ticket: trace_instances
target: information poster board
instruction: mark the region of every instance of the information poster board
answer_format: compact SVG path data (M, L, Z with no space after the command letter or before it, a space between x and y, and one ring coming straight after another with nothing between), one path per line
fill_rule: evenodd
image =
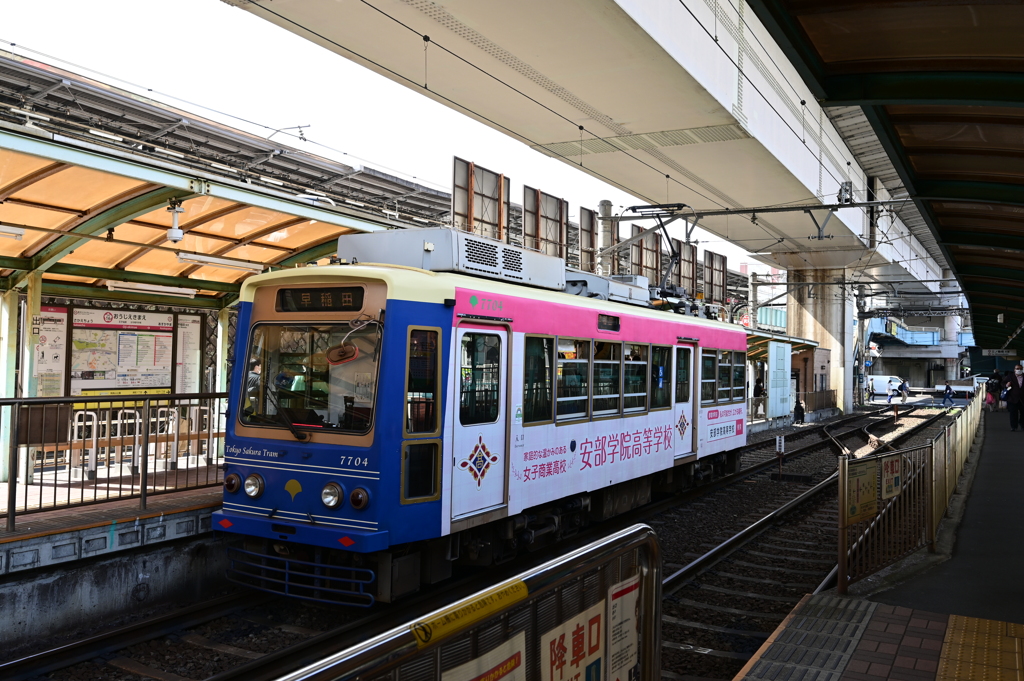
M881 498L884 500L892 498L900 494L902 482L902 455L896 454L897 455L888 456L881 459L882 478L881 479Z
M869 519L875 516L877 512L878 500L877 488L878 484L878 460L869 460L868 461L850 462L847 467L846 520L847 524L854 523Z
M36 346L33 370L37 383L36 397L63 397L65 377L67 338L67 308L61 307L42 306L40 310L38 342Z
M540 645L541 661L540 672L543 681L604 681L604 649L606 606L606 600L602 601L541 636Z
M202 320L201 316L179 315L177 325L175 392L180 393L193 393L202 392L201 355L201 338Z
M638 573L632 577L611 587L609 591L608 642L608 680L613 681L624 681L628 679L639 678L639 656L641 575Z
M516 636L482 656L448 671L442 673L442 681L526 681L526 632L519 632Z
M167 313L78 308L74 310L72 322L71 365L71 395L125 394L133 389L171 388L171 380L174 322L174 315Z
M775 418L790 415L792 408L789 386L791 357L791 346L785 342L768 341L768 361L766 369L768 374L767 405L767 418Z

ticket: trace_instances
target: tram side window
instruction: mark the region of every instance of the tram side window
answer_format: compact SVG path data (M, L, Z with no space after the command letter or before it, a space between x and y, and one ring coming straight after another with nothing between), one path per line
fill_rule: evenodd
M412 328L409 333L408 366L406 393L406 432L411 433L432 433L438 430L438 418L437 409L439 389L438 380L438 331Z
M561 421L585 418L588 413L589 383L589 367L592 343L588 340L558 338L556 418Z
M691 348L676 348L676 402L679 403L689 402L691 393Z
M701 357L701 404L713 404L716 400L716 386L717 352L714 350L703 350Z
M553 418L552 401L554 364L554 339L549 337L528 337L525 339L524 392L523 400L524 406L524 423L550 422Z
M649 345L627 344L624 365L624 412L636 412L646 410L647 406L648 379L647 373Z
M404 450L403 488L402 492L404 500L426 501L438 497L439 485L438 481L439 475L438 446L436 442L419 442L406 444Z
M746 354L739 352L732 352L733 360L732 401L743 401L745 397Z
M671 403L671 347L653 347L651 353L651 372L650 376L651 394L651 409L657 409L669 407Z
M622 344L616 342L594 341L593 382L594 395L593 404L593 416L600 416L612 415L619 413L621 386L620 382L621 370Z
M460 353L461 359L460 424L469 425L495 422L498 417L500 398L501 339L497 335L482 333L466 333L462 338Z
M730 402L732 395L731 385L732 363L731 361L732 353L728 351L719 351L718 356L718 371L717 394L717 401L720 403Z

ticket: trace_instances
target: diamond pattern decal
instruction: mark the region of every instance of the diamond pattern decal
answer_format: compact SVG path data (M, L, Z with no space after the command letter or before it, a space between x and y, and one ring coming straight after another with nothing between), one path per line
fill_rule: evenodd
M234 525L233 524L232 522L231 522L226 518L219 520L217 523L225 529L226 529Z
M355 544L354 540L347 536L344 536L338 540L343 546L347 548Z
M473 477L477 484L479 489L486 474L490 467L499 460L499 456L490 453L485 443L483 443L482 436L479 436L479 440L468 457L458 463L458 468L469 471Z
M677 429L679 433L681 438L684 437L689 425L688 421L684 412L680 417L676 425L676 429Z

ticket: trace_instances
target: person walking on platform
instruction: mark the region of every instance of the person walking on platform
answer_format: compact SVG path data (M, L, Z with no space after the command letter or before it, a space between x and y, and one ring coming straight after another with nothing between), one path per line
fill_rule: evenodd
M953 395L954 397L954 391L950 385L949 381L946 381L943 396L943 400L942 405L944 408L948 399L950 406L954 406Z
M1024 367L1019 364L1014 367L1014 374L1003 384L1008 390L1006 401L1010 417L1011 431L1017 431L1019 425L1024 425Z
M999 394L1001 390L1001 375L997 370L985 384L986 394L985 403L991 413L998 410Z
M762 379L758 378L755 383L753 390L753 395L754 399L753 406L753 416L756 417L758 413L764 411L764 383Z
M899 391L901 396L901 403L905 404L909 395L910 391L909 381L904 379L901 383L899 387Z
M887 388L888 398L887 403L891 403L893 395L894 397L897 393L897 385L894 380L890 378L887 384Z

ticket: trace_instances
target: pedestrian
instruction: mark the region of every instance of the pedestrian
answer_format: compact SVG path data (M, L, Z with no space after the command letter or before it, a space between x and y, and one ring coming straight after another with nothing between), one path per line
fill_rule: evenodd
M910 392L910 388L908 380L902 380L901 385L900 383L899 391L902 397L901 403L905 404Z
M1019 364L1014 367L1014 374L1005 381L1004 385L1008 390L1006 401L1010 417L1010 421L1011 431L1017 431L1019 425L1024 425L1024 367Z
M1001 378L1000 374L997 370L985 384L986 395L985 400L985 404L991 413L998 409L999 394L1001 390Z
M753 390L754 403L753 407L754 417L758 415L759 411L764 411L764 384L763 379L757 377Z
M946 405L946 401L949 400L950 406L954 406L953 398L954 392L948 380L945 383L945 389L944 389L942 406L944 407Z
M804 407L801 401L797 399L794 409L794 415L793 424L804 424L805 411Z
M897 389L897 383L891 377L887 384L887 390L888 398L887 403L891 403L892 397L898 394Z

